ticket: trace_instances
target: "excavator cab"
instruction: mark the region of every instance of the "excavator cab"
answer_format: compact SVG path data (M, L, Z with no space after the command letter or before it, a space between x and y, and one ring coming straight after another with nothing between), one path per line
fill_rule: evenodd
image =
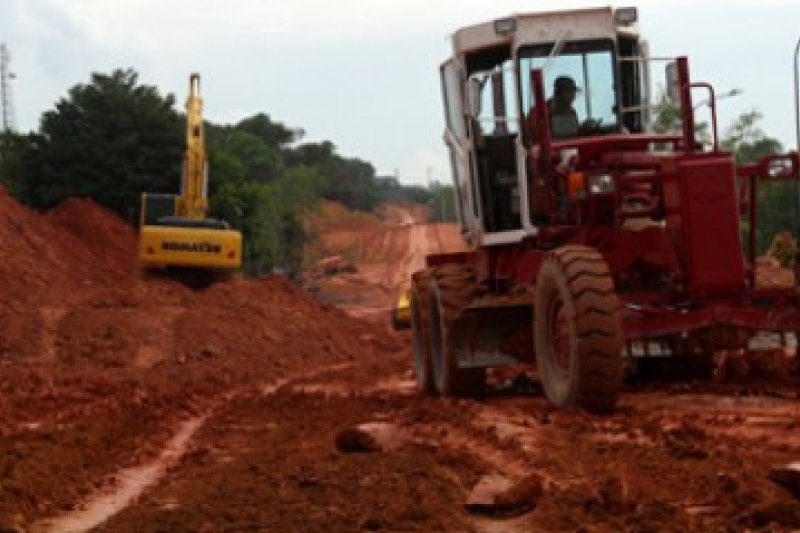
M227 222L208 217L207 187L208 183L206 155L203 130L202 103L199 92L199 74L191 74L187 105L187 140L180 191L179 195L158 193L143 193L140 212L139 258L147 270L175 270L200 273L229 272L240 268L242 259L241 233L230 228Z

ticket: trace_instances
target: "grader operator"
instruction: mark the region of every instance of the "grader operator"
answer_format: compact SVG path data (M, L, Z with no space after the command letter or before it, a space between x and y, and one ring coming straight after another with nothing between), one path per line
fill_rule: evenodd
M755 164L736 167L732 154L719 149L713 88L707 83L690 81L687 58L679 56L667 64L666 87L681 115L681 129L672 134L655 134L649 129L651 105L648 47L638 33L636 8L599 8L579 10L521 14L457 30L453 36L453 55L440 68L446 127L444 139L449 151L461 230L472 251L427 256L425 269L414 273L410 296L413 359L419 392L452 396L478 395L484 387L487 368L534 362L547 398L555 405L608 413L616 404L625 368L654 355L692 363L701 375L711 371L715 351L749 349L749 340L766 330L781 336L800 330L800 293L795 286L765 287L757 282L758 189L776 182L797 184L800 167L798 153L770 156ZM695 137L694 90L708 92L711 114L712 144L705 148ZM556 90L570 88L568 113ZM750 229L745 239L740 228Z
M213 280L217 275L233 271L241 266L242 256L241 233L230 228L227 222L208 217L208 180L199 74L192 73L189 82L189 94L186 104L187 134L182 176L179 195L142 193L140 224L139 259L148 271L165 271L181 280L186 280L193 284L196 280Z

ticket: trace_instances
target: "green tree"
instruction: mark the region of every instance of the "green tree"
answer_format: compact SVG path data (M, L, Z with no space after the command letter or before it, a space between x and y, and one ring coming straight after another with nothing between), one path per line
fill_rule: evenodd
M775 235L783 231L790 231L796 235L800 227L800 214L798 203L800 199L797 180L769 182L761 180L758 184L758 229L756 237L758 253L763 253L770 245ZM722 143L722 148L733 153L738 165L756 162L767 156L783 152L782 144L777 139L767 136L759 124L764 116L757 110L750 110L740 115L726 131ZM745 238L747 243L749 228L745 227Z
M69 197L90 197L127 219L138 205L140 193L144 191L164 192L177 191L183 147L183 129L180 118L173 108L174 96L161 96L156 87L139 84L137 72L129 69L114 71L110 74L92 73L90 83L76 85L69 90L67 97L59 99L54 109L42 115L39 134L34 138L27 159L22 197L37 208L49 208Z
M9 131L0 133L0 184L12 195L16 197L20 197L24 186L25 172L25 161L28 156L32 140L32 135L20 135Z
M267 182L277 178L282 172L284 165L282 155L277 145L271 145L258 136L242 129L239 127L206 125L209 152L214 148L218 153L222 152L237 159L244 169L244 178L250 181ZM216 180L221 178L214 173ZM221 179L225 179L224 174Z
M416 185L405 185L400 183L395 177L390 176L376 177L379 199L383 202L407 202L421 204L427 204L433 199L430 190L424 187Z
M763 114L759 111L754 109L741 114L726 131L722 144L723 149L730 151L734 153L737 164L744 164L757 161L766 156L781 153L783 149L782 144L776 139L767 136L759 126L759 122L763 119Z
M239 130L254 135L262 140L266 145L283 148L299 140L303 137L304 133L303 129L292 129L279 122L273 122L268 114L259 113L251 117L241 120L235 127Z
M320 193L323 198L341 203L350 209L368 211L374 209L381 201L379 187L374 168L371 164L358 158L348 158L342 157L336 153L336 146L328 141L318 143L309 143L284 150L284 159L288 166L305 166L315 168L323 178L320 184Z
M682 120L680 107L669 100L666 94L662 93L659 98L654 119L651 127L655 133L664 134L678 134L682 132ZM710 145L712 141L708 122L699 122L695 124L695 137L697 141L704 145Z
M431 207L431 216L433 221L440 222L451 222L456 221L456 213L454 189L449 185L443 185L438 182L431 183L430 191L431 199L429 203Z

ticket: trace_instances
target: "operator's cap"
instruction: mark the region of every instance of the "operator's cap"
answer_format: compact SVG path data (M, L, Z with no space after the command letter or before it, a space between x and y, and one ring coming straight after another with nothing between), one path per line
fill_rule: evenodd
M578 92L581 90L576 84L572 77L568 76L560 76L555 79L554 84L554 91L557 92L567 89L570 89Z

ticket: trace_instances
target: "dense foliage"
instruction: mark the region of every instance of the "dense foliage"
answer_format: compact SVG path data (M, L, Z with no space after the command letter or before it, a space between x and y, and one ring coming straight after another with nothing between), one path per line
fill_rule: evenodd
M800 191L796 180L768 182L761 181L758 185L758 227L756 238L758 253L762 254L769 248L776 236L787 230L796 236L800 230ZM783 152L783 146L778 140L767 136L759 126L762 114L755 109L742 114L728 129L722 142L722 147L734 153L737 164L754 163L766 156ZM745 226L745 237L749 232L749 227Z
M175 108L175 97L160 95L156 87L140 84L134 70L117 70L108 75L92 74L89 83L76 85L41 117L39 131L28 135L2 134L0 141L0 182L16 197L37 209L47 209L70 197L89 197L134 224L137 219L141 192L177 192L184 144L185 120ZM272 120L269 116L260 112L233 125L206 124L210 182L209 187L211 215L224 219L243 232L245 269L253 275L278 269L292 274L298 271L304 243L308 238L303 221L305 213L322 198L338 201L351 209L370 210L387 200L427 203L435 197L425 188L404 186L392 178L378 178L371 163L338 155L333 142L301 143L304 132Z
M66 98L61 98L53 109L42 114L39 132L28 137L29 149L25 159L19 193L25 201L38 208L50 208L70 196L91 197L126 218L131 216L142 191L149 190L158 191L175 189L175 177L180 171L183 146L180 117L174 109L174 98L170 95L163 98L155 87L138 84L137 75L133 70L117 70L110 75L92 74L90 84L79 84L70 89Z

